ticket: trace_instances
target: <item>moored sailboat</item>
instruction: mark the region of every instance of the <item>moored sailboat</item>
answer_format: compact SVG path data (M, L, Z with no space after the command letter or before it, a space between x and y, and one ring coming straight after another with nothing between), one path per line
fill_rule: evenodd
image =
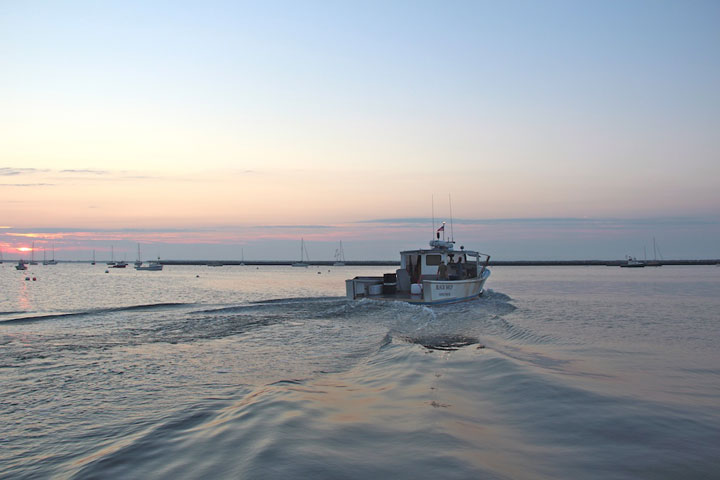
M301 238L301 244L300 248L301 254L301 258L299 262L292 263L292 267L309 267L309 255L307 254L307 250L304 243L304 239Z
M335 261L332 266L345 266L345 259L342 241L340 241L340 244L338 249L336 249L334 257L335 257Z

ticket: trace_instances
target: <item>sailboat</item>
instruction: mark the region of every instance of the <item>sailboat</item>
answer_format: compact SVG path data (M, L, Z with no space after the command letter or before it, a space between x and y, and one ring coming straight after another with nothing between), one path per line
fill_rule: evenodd
M336 249L335 254L335 261L333 265L336 266L345 266L345 259L344 252L342 244L342 241L340 241L340 245L338 249Z
M123 261L114 262L114 249L111 245L111 262L106 263L109 265L113 268L126 268L127 266L127 262L123 260Z
M0 264L3 264L3 260L2 249L0 249Z
M309 264L306 262L309 262L309 256L307 253L307 251L304 243L304 239L301 238L301 244L300 249L301 253L301 257L300 261L292 264L292 267L309 267Z
M142 266L142 263L140 249L140 245L138 242L137 249L137 259L134 263L136 269L141 266Z
M241 249L241 261L240 265L243 266L245 265L244 260L244 249Z
M653 267L658 267L662 266L662 264L657 258L658 253L658 249L656 245L656 241L654 236L653 239L653 260L649 261L646 262L646 266ZM661 257L662 259L662 254Z
M37 265L37 263L34 259L34 255L35 247L34 249L35 244L34 240L32 243L31 252L31 259L29 263L29 265Z
M92 256L92 260L91 265L96 265L95 255L95 251L93 248Z
M43 265L56 265L57 263L56 259L55 261L54 249L54 245L53 243L52 250L52 259L50 260L46 260L45 257L45 249L44 252L44 256Z

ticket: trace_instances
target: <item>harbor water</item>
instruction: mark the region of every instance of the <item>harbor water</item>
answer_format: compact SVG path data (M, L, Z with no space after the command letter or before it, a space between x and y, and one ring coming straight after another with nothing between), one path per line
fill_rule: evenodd
M625 269L614 267L495 267L486 285L488 291L477 301L434 307L344 299L344 280L359 275L382 275L388 267L232 267L170 266L156 273L81 264L39 265L21 273L5 262L0 273L0 478L125 478L506 479L720 479L720 268L707 266Z

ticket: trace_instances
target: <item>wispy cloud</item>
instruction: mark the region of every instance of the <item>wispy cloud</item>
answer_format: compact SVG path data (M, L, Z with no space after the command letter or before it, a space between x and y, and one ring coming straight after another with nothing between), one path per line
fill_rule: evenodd
M266 225L268 226L262 225L257 225L256 228L271 229L327 229L334 228L333 226L325 225Z
M657 217L635 218L590 218L568 217L545 217L543 218L498 218L476 219L460 218L452 220L455 225L496 225L500 224L533 225L568 225L591 225L595 226L602 225L642 226L697 225L720 225L720 217ZM364 220L355 222L361 224L422 225L428 225L434 221L432 218L414 217L392 218ZM434 222L438 225L443 221L437 217Z
M24 183L16 184L2 183L4 184L0 184L0 186L15 187L29 187L48 186L56 186L56 184L48 183Z
M4 167L0 167L0 176L14 176L26 174L32 174L42 172L47 172L48 170L37 169L33 168L24 168Z
M84 173L96 175L107 175L111 173L110 171L105 170L83 169L63 169L65 170L60 170L59 173L71 173L75 174L79 173L84 174Z

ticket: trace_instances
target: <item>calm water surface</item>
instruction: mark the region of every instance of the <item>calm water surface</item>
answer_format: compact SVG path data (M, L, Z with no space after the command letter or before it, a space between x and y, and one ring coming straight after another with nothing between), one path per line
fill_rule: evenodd
M344 299L344 279L361 274L381 274L383 268L167 267L161 272L140 272L85 265L38 266L20 273L6 262L0 270L0 478L342 478L635 479L720 478L720 267L664 267L633 270L607 267L495 267L487 286L491 290L479 301L431 308Z

